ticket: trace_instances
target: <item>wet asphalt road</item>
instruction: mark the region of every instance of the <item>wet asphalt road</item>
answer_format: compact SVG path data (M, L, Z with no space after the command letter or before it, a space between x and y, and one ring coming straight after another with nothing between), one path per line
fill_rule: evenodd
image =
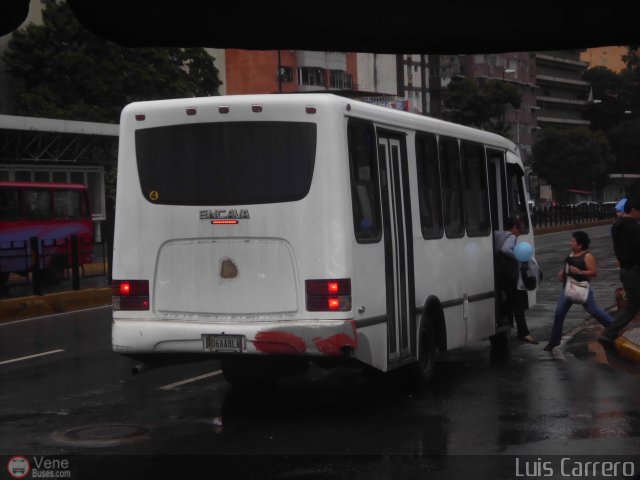
M514 478L551 468L553 474L545 478L565 478L559 464L564 455L576 460L594 457L634 463L635 473L640 472L640 369L604 351L594 339L602 328L575 305L567 318L564 331L572 334L563 350L554 354L543 351L560 285L554 276L568 250L569 232L540 236L536 243L536 256L546 276L539 292L539 304L527 313L529 326L540 345L521 344L514 338L509 358L492 358L488 342L479 342L443 355L438 362L438 374L433 387L416 389L395 376L379 377L365 375L357 368L329 370L312 367L308 373L283 379L276 390L249 395L232 390L223 379L216 361L163 368L135 376L128 372L133 363L110 352L110 309L103 308L0 325L0 478L5 478L7 461L13 455L68 459L72 478L169 478L251 478ZM613 305L613 291L619 283L606 227L587 228L601 273L594 286L600 306Z

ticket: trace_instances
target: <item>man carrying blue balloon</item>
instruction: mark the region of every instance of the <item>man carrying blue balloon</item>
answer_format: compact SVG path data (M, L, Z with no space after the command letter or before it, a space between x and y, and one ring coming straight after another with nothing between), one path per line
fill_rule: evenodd
M502 292L499 301L503 292L506 299L506 311L501 311L501 316L506 314L511 322L515 319L518 338L525 343L539 344L530 334L525 318L524 307L518 291L518 280L520 275L519 262L527 262L533 253L531 245L525 242L517 245L517 237L525 231L523 220L510 216L504 223L504 230L494 232L494 246L497 256L497 275L498 285Z

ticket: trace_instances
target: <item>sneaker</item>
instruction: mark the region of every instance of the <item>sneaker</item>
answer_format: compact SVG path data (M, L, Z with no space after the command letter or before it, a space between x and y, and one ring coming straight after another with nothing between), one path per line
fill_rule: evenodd
M544 348L545 351L550 351L552 350L560 344L556 344L548 343Z

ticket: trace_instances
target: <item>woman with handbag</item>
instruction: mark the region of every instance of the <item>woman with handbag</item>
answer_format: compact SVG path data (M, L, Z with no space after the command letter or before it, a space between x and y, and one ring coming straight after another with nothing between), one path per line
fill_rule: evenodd
M577 231L572 234L570 242L570 252L565 261L564 266L558 273L558 280L564 284L556 307L550 340L543 350L550 351L561 343L563 325L566 315L574 303L582 304L585 310L604 326L608 326L614 319L596 304L593 292L590 286L590 279L597 277L597 270L595 257L588 249L590 242L589 236L584 231Z

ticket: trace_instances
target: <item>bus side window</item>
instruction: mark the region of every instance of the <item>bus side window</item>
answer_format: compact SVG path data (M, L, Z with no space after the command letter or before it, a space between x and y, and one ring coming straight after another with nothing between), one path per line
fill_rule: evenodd
M0 220L14 220L19 219L20 215L19 202L19 191L14 188L2 188L0 191Z
M526 198L523 183L524 173L520 167L516 165L509 164L507 167L508 199L509 215L518 217L523 220L525 227L525 233L529 233L529 222Z
M23 190L23 213L27 219L51 219L51 196L49 190L33 189L29 189L27 190Z
M350 121L348 127L348 143L354 227L356 240L360 243L378 242L381 237L379 188L376 149L376 140L373 126L369 123Z
M476 144L469 142L462 142L461 145L463 178L464 184L464 215L467 234L471 237L478 236L488 236L491 232L487 186L486 163L484 145Z
M460 163L458 141L453 138L449 138L441 137L439 141L439 154L443 199L445 232L448 238L458 238L464 236L463 210L462 197L462 188L460 174Z
M416 136L416 162L420 213L422 233L425 239L435 239L443 237L442 206L440 179L440 175L438 165L438 152L437 141L435 135L419 133Z
M82 217L81 206L81 197L79 191L63 190L58 191L54 191L54 206L55 218L66 219L76 219Z

